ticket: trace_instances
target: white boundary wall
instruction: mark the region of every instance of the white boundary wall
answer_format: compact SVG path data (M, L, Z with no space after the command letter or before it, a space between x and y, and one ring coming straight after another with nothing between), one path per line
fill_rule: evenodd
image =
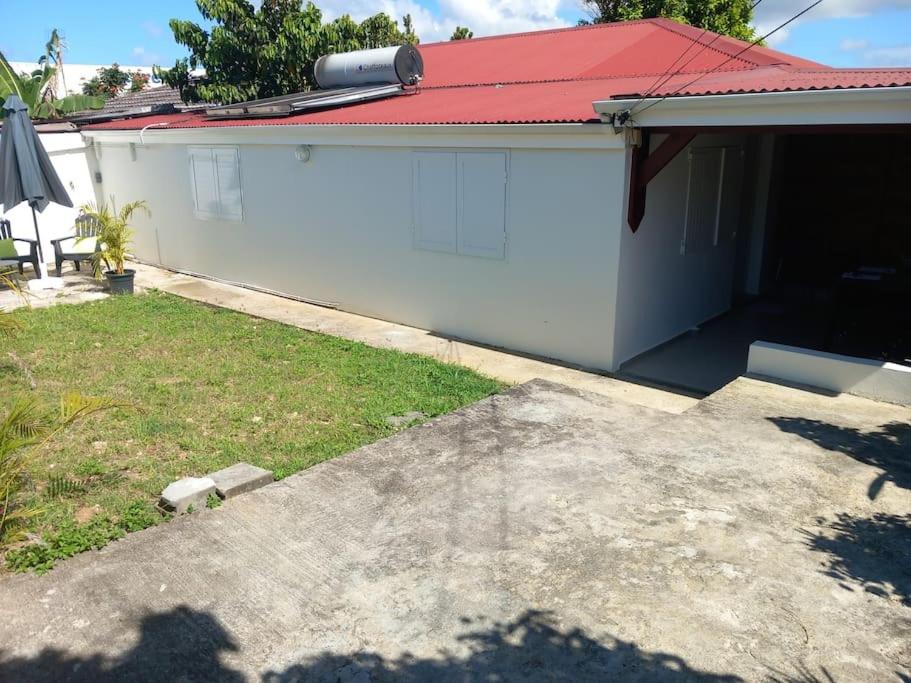
M906 405L911 405L911 368L896 364L834 354L807 349L760 341L751 344L748 365L748 374L770 378L835 392L852 394L877 400Z

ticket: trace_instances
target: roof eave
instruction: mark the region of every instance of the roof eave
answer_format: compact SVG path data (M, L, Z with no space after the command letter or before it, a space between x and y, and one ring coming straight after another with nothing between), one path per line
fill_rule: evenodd
M632 115L626 125L643 128L662 127L706 127L832 125L854 125L911 124L911 86L808 90L796 91L668 97L663 102L660 98L634 99L609 99L592 102L595 113L605 122L612 121L613 115L632 110Z

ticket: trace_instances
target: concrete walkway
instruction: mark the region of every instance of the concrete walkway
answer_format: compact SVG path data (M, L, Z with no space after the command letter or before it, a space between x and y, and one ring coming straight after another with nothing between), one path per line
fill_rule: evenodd
M226 503L70 559L44 577L21 575L0 581L0 681L24 681L410 681L899 681L911 676L911 466L911 410L850 397L828 398L742 378L680 416L540 381L522 386Z
M457 363L510 384L518 384L540 378L624 401L673 413L680 413L696 405L697 399L684 395L570 368L536 359L441 337L428 331L331 309L215 281L180 274L146 265L137 264L137 286L157 289L208 304L238 311L310 330L361 342L375 347L388 348L429 356L445 362Z

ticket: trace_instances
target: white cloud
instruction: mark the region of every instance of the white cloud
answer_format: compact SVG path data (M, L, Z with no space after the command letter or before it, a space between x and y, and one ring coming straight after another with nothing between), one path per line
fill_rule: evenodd
M853 18L865 16L884 9L911 8L911 0L824 0L821 4L811 10L793 23L769 37L767 42L773 46L778 45L787 40L789 30L800 23L831 18ZM764 0L755 9L755 23L760 34L766 34L805 8L812 4L811 0Z
M346 12L359 21L381 11L400 21L405 14L411 14L417 32L424 43L448 39L457 25L468 26L476 37L564 26L569 23L559 15L562 10L574 8L577 4L576 0L439 0L439 11L434 13L414 0L324 0L318 4L324 13L324 18L328 21Z
M866 49L870 46L869 41L862 39L844 39L839 44L839 49L843 51L853 52Z
M911 45L903 45L901 46L886 47L870 49L863 53L863 58L866 63L871 66L898 66L905 67L911 65Z

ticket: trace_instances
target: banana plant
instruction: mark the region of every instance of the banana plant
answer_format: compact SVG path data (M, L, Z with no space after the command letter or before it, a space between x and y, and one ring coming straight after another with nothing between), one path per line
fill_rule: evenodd
M30 74L18 73L14 70L4 55L0 51L0 100L4 100L9 96L15 94L27 105L29 116L35 119L58 119L77 112L92 109L101 109L104 105L104 98L77 94L68 95L63 98L57 98L52 88L48 87L56 74L56 68L50 65L47 59L41 60L39 67Z

